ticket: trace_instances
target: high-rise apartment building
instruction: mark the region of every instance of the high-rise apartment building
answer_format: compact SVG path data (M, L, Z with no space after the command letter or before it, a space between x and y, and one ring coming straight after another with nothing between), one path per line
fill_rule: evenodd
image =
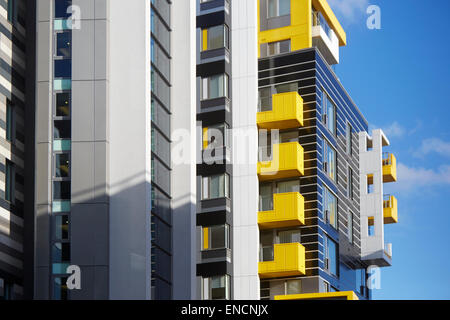
M72 0L0 1L1 48L0 116L4 123L0 164L4 185L0 218L0 296L6 298L67 299L276 299L371 299L368 282L372 268L392 265L392 246L384 240L384 224L397 222L397 199L383 194L383 183L396 181L396 158L384 150L390 143L381 129L369 132L368 123L335 74L333 66L339 63L339 47L348 44L345 32L325 0ZM80 270L81 288L68 289L67 282L73 268Z

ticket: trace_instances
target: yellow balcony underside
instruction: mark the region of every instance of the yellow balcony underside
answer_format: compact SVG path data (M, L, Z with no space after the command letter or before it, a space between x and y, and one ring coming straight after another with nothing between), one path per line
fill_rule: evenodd
M359 300L356 294L352 291L344 291L342 292L337 292L315 293L300 294L284 295L279 295L274 297L274 300Z
M260 278L272 278L294 276L305 275L305 247L298 243L289 243L287 244L274 244L274 261L259 262L259 274Z
M267 181L302 176L304 173L304 151L302 146L297 142L287 142L289 143L274 144L272 151L272 160L268 161L258 162L257 167L257 173L260 181Z
M292 192L290 193L286 193L274 194L274 210L268 211L262 211L258 212L258 222L260 229L266 229L281 228L295 226L304 225L304 198L299 192Z
M389 161L387 161L383 160L383 182L387 183L388 182L396 182L397 180L396 160L395 156L391 153L389 156Z
M390 200L388 201L383 201L383 212L384 224L389 224L398 223L398 213L397 200L394 196L390 196ZM368 223L369 225L373 225L373 218L369 217Z
M303 100L297 92L290 92L286 93L276 94L272 96L272 110L270 111L258 112L257 117L257 124L259 129L284 129L297 128L303 126Z

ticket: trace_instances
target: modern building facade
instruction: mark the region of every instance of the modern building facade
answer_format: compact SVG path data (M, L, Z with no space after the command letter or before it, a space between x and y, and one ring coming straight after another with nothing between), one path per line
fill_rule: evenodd
M0 219L0 295L5 298L64 299L221 299L248 300L271 299L371 299L367 281L374 266L383 267L392 264L392 244L385 244L384 224L398 222L396 198L383 194L383 183L396 181L396 158L384 150L390 143L381 129L369 132L368 123L335 74L333 66L340 62L339 47L348 44L345 32L325 0L126 0L68 0L0 1L1 49L0 117L1 123L0 178L4 183ZM80 269L81 288L68 289L71 265Z

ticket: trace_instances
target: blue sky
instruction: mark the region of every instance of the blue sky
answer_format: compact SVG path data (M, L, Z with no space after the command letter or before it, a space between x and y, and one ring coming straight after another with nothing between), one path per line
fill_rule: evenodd
M450 118L450 78L448 13L450 9L450 0L434 0L432 5L419 0L328 0L347 34L348 44L341 51L341 62L336 68L336 72L347 90L373 128L382 127L392 144L387 150L392 152L397 156L398 183L385 184L385 193L396 195L399 205L399 223L385 226L385 242L393 242L393 266L381 270L381 290L374 290L374 299L450 299L450 208L448 204L450 199ZM366 10L369 5L378 5L381 10L381 30L369 30L366 25L367 17Z

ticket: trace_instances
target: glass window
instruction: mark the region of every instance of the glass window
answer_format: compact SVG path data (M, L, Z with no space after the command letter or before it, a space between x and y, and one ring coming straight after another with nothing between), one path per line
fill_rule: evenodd
M349 199L353 199L353 172L349 165L348 169L347 184L348 195Z
M67 153L63 153L59 154L55 154L55 177L61 178L65 178L70 176L70 155Z
M71 59L63 59L61 60L55 60L54 63L54 74L55 78L71 78L72 64L72 63Z
M54 1L55 7L55 18L68 18L72 15L68 13L67 12L69 8L72 4L72 0L56 0Z
M70 181L54 181L53 184L53 199L56 200L69 200L71 195L71 188Z
M279 16L288 15L290 14L290 1L292 0L268 0L268 18L271 18Z
M224 97L228 97L228 77L225 73L220 75L216 75L206 78L202 78L202 100Z
M7 19L9 22L13 22L15 14L16 6L16 0L8 0L7 3Z
M296 242L301 243L301 237L300 230L296 229L297 230L292 230L282 231L278 232L279 243L294 243Z
M55 221L55 239L60 240L68 240L69 238L69 219L68 215L58 215L54 217Z
M204 233L206 233L208 237L203 237L204 242L202 248L210 250L211 249L218 249L229 248L229 225L221 225L219 226L213 226L204 228Z
M294 131L283 132L279 134L280 142L281 143L294 142L298 142L299 140L299 135L298 130L294 130Z
M260 88L258 92L259 96L258 103L258 112L268 111L272 111L272 95L277 94L291 92L298 92L298 82L291 82L270 87Z
M14 113L14 108L10 100L8 99L7 98L6 111L6 139L11 142L14 142L15 137L15 123L14 118L15 120Z
M330 224L336 229L337 229L337 200L335 196L327 189L329 188L324 187L323 190L324 212L326 222Z
M336 165L336 152L326 140L327 139L323 138L324 161L323 164L324 164L323 168L325 172L329 178L336 182L336 172L337 174Z
M336 132L336 128L335 124L336 120L336 107L334 103L329 96L325 93L323 89L318 92L321 99L321 107L323 115L323 122L330 132L332 132L335 136Z
M67 300L68 298L68 290L66 282L67 282L68 277L58 277L53 279L53 288L52 292L53 296L53 300Z
M71 136L71 121L69 120L55 120L54 123L54 139L69 139Z
M70 58L71 56L71 46L72 34L69 30L68 32L62 32L56 33L56 56L66 58Z
M276 42L272 42L267 44L267 56L271 56L290 52L291 50L291 40L289 39L290 40L285 40Z
M268 211L273 210L273 187L272 183L268 183L264 184L261 184L259 188L259 211Z
M207 29L207 50L211 50L221 48L227 48L229 47L228 42L228 27L225 25L218 25L220 26L215 26Z
M274 238L273 231L269 230L271 231L261 231L260 234L260 243L261 241L260 250L260 261L273 261L274 259Z
M346 150L347 154L351 155L352 153L352 129L351 125L347 122L346 129Z
M290 181L285 181L277 182L277 193L285 193L296 192L300 192L300 185L299 180L288 180Z
M286 293L287 295L292 294L301 294L301 280L289 280L287 281L286 282Z
M338 260L337 244L332 240L326 236L324 237L325 247L325 269L333 275L337 276L338 274L338 263L337 258Z
M229 174L222 174L220 175L216 175L207 177L203 177L202 182L202 192L203 200L220 198L229 197Z
M70 243L63 243L57 242L59 243L54 243L52 249L52 258L54 263L70 262Z
M226 300L230 299L230 278L227 274L222 276L216 276L209 278L204 278L204 299L211 300Z
M14 164L12 163L8 160L6 160L5 175L5 200L12 202L14 202L15 196L14 192L15 184L15 171Z
M70 92L64 92L60 93L56 93L56 116L59 117L70 117L70 105L71 97Z
M207 143L208 147L213 142L215 147L228 147L229 145L229 138L228 125L226 124L218 124L220 125L216 125L208 127L207 134Z
M347 217L347 230L348 228L347 235L350 243L353 243L353 214L350 212L348 212Z

